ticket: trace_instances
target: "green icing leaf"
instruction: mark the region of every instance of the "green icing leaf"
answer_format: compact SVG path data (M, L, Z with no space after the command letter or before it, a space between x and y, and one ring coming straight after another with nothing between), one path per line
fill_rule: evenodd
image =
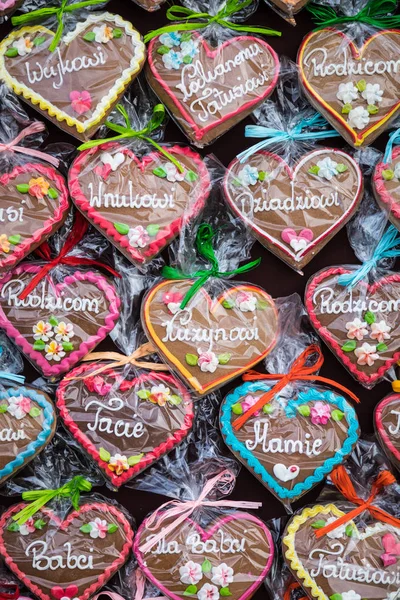
M29 185L27 184L18 184L16 187L17 191L19 191L21 193L28 193L29 191Z
M90 533L92 529L92 526L88 523L80 527L80 531L83 533Z
M137 393L138 397L142 399L146 399L150 397L151 393L149 390L148 390L142 389L144 390L139 390Z
M233 301L227 299L222 302L222 306L227 309L231 309L234 308L235 305Z
M187 596L196 594L197 592L197 586L193 585L189 585L185 590L183 593L183 595Z
M326 524L327 523L323 520L318 520L311 524L311 527L314 529L322 529Z
M364 319L366 323L370 325L376 322L376 317L374 313L370 311L367 311L364 315Z
M116 28L114 29L113 30L113 38L116 39L120 39L122 37L123 33L122 29Z
M127 235L129 231L129 226L125 224L117 222L114 222L113 224L116 231L122 235Z
M30 409L29 414L32 418L34 418L38 417L41 413L42 412L40 408L35 406L34 406Z
M392 180L394 177L394 171L390 169L387 169L382 171L382 175L383 179L387 180L388 181Z
M377 345L376 348L378 352L384 352L388 350L388 346L384 343L382 342Z
M261 182L265 181L265 180L268 175L268 173L264 171L260 171L258 174L258 180Z
M93 32L87 32L83 37L84 40L90 42L96 41L95 40L95 33Z
M354 529L352 524L350 524L346 526L345 531L346 536L351 537L352 537L354 533Z
M59 323L58 319L54 316L52 315L49 320L49 322L52 326L56 327Z
M341 114L349 114L352 109L352 105L350 103L346 103L342 108L341 112L343 113Z
M181 34L181 42L186 42L191 40L192 38L192 36L190 32L186 32Z
M34 524L35 529L41 530L46 524L45 520L39 519L35 521Z
M6 404L1 404L0 407L0 414L3 413L7 412L8 409L8 405Z
M147 233L152 237L156 236L160 228L160 226L155 224L151 224L146 227L146 229Z
M207 559L205 559L202 564L201 566L203 574L204 573L206 573L211 572L212 566L211 562Z
M228 363L232 355L231 353L225 353L218 355L218 360L219 364L224 365Z
M165 170L161 167L155 167L157 168L153 169L153 174L157 176L162 178L166 178L167 174Z
M109 452L103 448L100 448L99 453L100 459L104 461L105 462L109 462L111 456Z
M343 595L336 593L332 595L328 598L331 600L342 600L342 596Z
M233 404L231 408L232 412L237 415L241 415L243 413L243 409L240 403L239 402L234 404Z
M369 114L373 115L378 113L379 109L377 106L373 105L368 105L367 110Z
M362 92L366 90L367 83L366 83L365 79L361 79L356 83L356 87L359 92Z
M275 411L275 407L274 407L269 403L268 403L264 405L262 411L266 414L271 414Z
M311 166L308 170L309 173L312 174L318 175L320 168L318 165Z
M193 182L197 180L198 179L198 175L192 170L190 170L186 173L185 178L185 180L189 182Z
M229 587L224 587L220 589L220 595L223 597L231 596L232 595L229 589Z
M161 55L169 54L170 48L164 45L162 45L157 49L157 53Z
M265 310L267 307L268 309L269 304L267 301L260 299L258 299L256 304L256 308L260 310Z
M345 352L351 352L355 350L357 345L357 344L355 340L349 340L345 342L341 349Z
M34 39L33 43L36 47L42 45L46 40L47 39L43 36L41 36Z
M107 529L108 533L115 533L118 529L118 525L112 523L108 525Z
M72 342L63 342L62 345L64 351L68 352L72 351L74 347Z
M192 57L189 55L183 57L183 63L186 64L191 64L193 61Z
M56 189L52 188L49 188L48 193L47 195L52 199L57 199L59 196L59 194Z
M342 173L348 170L348 166L342 163L338 163L340 164L337 164L336 169L337 173Z
M174 395L169 396L168 400L169 404L174 405L178 405L182 403L182 399L180 396L176 395L172 394Z
M128 462L129 466L133 466L139 463L142 458L143 458L144 454L145 453L141 453L141 454L133 456L131 456L128 458Z
M331 416L334 421L340 421L342 420L344 416L344 412L338 409L336 409L332 411Z
M310 407L307 405L301 405L297 407L298 412L303 416L306 417L310 416L311 412Z
M46 345L44 341L42 340L36 340L33 345L33 349L36 350L41 351L45 349L45 345Z
M197 356L193 354L187 353L185 357L186 363L190 366L196 366L198 363L198 356Z
M19 525L17 523L13 522L12 524L11 522L9 526L8 524L7 530L10 531L15 532L19 531Z
M6 51L5 56L10 57L16 57L18 56L18 52L17 48L10 48L10 49Z
M239 179L235 177L236 178L233 178L231 182L232 184L233 185L237 187L241 187L242 186L242 182L239 180L241 179Z
M18 233L17 235L13 235L8 238L8 241L13 245L17 245L20 241L21 237Z

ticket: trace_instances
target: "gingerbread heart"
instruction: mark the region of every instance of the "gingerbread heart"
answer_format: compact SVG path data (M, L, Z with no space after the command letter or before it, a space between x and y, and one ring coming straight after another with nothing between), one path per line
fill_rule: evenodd
M179 232L183 222L193 217L200 212L210 191L210 176L200 156L189 149L177 146L167 149L180 163L185 170L181 173L175 165L157 151L147 155L140 161L128 147L112 143L91 149L80 154L71 167L69 178L69 186L72 197L77 207L94 226L102 233L131 261L141 264L150 260L175 238Z
M374 419L375 430L380 443L384 449L389 458L398 469L400 465L400 394L393 393L384 398L375 408Z
M54 283L50 275L41 280L31 293L23 301L18 297L42 266L26 263L15 268L0 279L0 325L8 336L46 377L57 377L69 370L101 341L112 330L119 315L119 299L112 284L105 277L93 272L72 271L61 283Z
M271 297L261 288L248 284L243 284L229 287L214 301L202 287L189 302L184 309L180 309L180 304L193 283L189 280L181 281L164 280L150 290L142 304L142 323L148 337L155 345L159 353L196 393L203 395L223 385L260 361L270 352L275 345L278 333L278 320L276 306Z
M84 504L61 520L53 513L45 508L40 510L23 525L19 525L11 518L28 505L23 503L10 507L2 516L0 522L0 553L9 568L35 596L43 600L59 600L64 597L80 600L87 600L111 578L126 561L129 556L134 535L131 526L122 511L110 504L98 502Z
M242 219L261 243L280 258L296 269L302 269L330 240L345 224L351 217L357 208L362 195L363 187L362 173L356 162L347 154L339 150L323 149L307 153L299 160L293 169L279 156L265 151L259 151L255 153L242 164L237 158L230 165L224 178L224 194L233 211Z
M7 388L0 390L0 485L31 461L51 440L55 431L57 423L54 407L49 397L43 393L23 386Z
M359 49L346 34L333 28L325 28L312 32L305 37L299 50L298 61L301 82L309 100L340 133L354 147L371 144L382 132L396 115L400 106L398 91L400 83L399 55L400 49L400 31L394 30L379 31L365 41L364 46Z
M395 597L399 588L398 566L400 557L400 530L390 525L376 521L364 529L359 529L352 520L338 527L320 538L315 537L315 531L326 524L334 521L345 513L334 504L328 504L305 508L289 522L283 540L283 552L285 560L294 575L310 598L326 600L334 596L341 600L347 600L359 598L372 598L379 600Z
M23 165L15 166L10 173L6 173L0 176L0 222L2 229L0 236L0 273L14 266L24 258L58 229L63 223L69 210L68 191L63 178L54 168L37 163L27 163Z
M276 85L279 73L279 60L274 50L262 39L251 36L240 36L229 39L216 48L210 48L206 40L194 31L165 33L151 40L148 50L148 63L146 75L152 88L172 114L194 145L202 147L212 142L249 114L271 94Z
M138 75L145 61L145 47L138 32L120 16L107 13L92 14L84 21L77 24L74 30L65 34L55 50L51 52L49 48L55 33L40 25L20 28L11 32L0 44L0 77L8 87L64 130L82 140L92 137L134 78Z
M204 600L228 596L235 600L244 600L252 596L268 573L273 562L274 548L271 533L265 524L253 515L238 512L213 519L205 529L195 522L188 518L177 528L166 535L145 554L140 547L154 535L154 528L147 530L147 519L141 524L134 542L134 551L140 567L148 579L165 595L172 600L182 600L186 597ZM167 517L163 522L163 527L167 528L172 519Z
M243 383L226 396L222 403L220 417L221 432L228 447L243 464L279 499L293 502L320 482L339 464L349 455L357 442L359 428L356 413L352 407L346 400L325 386L312 384L302 384L301 388L293 388L289 398L286 392L283 397L277 396L257 413L249 418L240 429L235 430L232 425L238 415L244 413L264 394L271 389L271 384L261 381Z
M94 376L90 374L105 365L96 363L95 367L89 364L80 366L69 373L67 378L62 380L57 390L57 405L64 423L74 437L92 457L115 486L119 486L138 474L171 450L185 438L190 431L194 417L193 404L190 396L180 382L170 375L156 372L143 373L131 379L124 378L124 368L107 370Z
M377 383L400 357L399 341L400 337L400 323L398 317L400 306L400 274L392 274L382 278L369 285L363 281L350 288L342 285L338 282L339 276L353 272L343 267L333 267L321 271L311 278L307 285L305 297L305 305L313 325L319 335L344 364L353 376L363 385L371 386Z
M396 147L392 152L392 160L390 164L381 162L376 165L372 180L374 195L378 203L385 212L388 212L388 216L391 222L400 230L400 148Z

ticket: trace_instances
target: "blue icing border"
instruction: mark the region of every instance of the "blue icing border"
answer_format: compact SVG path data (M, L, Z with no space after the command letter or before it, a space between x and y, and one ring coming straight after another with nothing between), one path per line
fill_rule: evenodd
M55 420L55 410L53 405L41 394L33 390L21 386L17 388L9 388L4 391L0 391L0 401L13 396L23 395L28 398L36 402L42 408L44 417L43 426L42 430L36 439L28 444L24 451L19 454L16 458L7 464L4 468L0 470L0 479L10 476L19 468L23 465L25 461L35 454L38 448L44 446L51 432L52 426Z
M342 396L338 396L332 391L323 392L312 387L306 392L300 392L298 400L292 400L288 402L289 419L296 414L289 409L316 399L316 393L319 400L323 400L340 409L345 415L348 425L348 435L343 444L342 448L315 470L314 474L309 476L302 482L297 483L290 491L279 484L273 476L269 474L262 464L244 444L237 439L231 425L231 407L248 393L259 391L266 392L272 388L268 383L261 381L244 383L227 395L221 406L220 423L225 442L230 449L239 454L249 468L260 477L265 484L281 499L297 497L321 481L339 464L343 461L343 457L351 452L359 437L357 432L359 425L355 410Z

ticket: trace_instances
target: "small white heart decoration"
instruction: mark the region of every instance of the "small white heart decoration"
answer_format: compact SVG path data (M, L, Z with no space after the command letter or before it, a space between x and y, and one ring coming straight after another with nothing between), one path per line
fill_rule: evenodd
M114 155L109 154L111 153L104 152L101 156L101 161L105 164L109 164L111 167L112 171L116 171L117 170L119 166L123 164L125 160L125 156L122 152L118 152Z
M282 481L286 482L291 480L297 477L301 469L296 465L292 465L289 467L287 467L283 464L279 463L274 466L273 471L276 478Z
M294 250L295 252L299 252L307 247L309 243L306 239L302 238L298 237L300 238L295 238L291 240L290 245Z

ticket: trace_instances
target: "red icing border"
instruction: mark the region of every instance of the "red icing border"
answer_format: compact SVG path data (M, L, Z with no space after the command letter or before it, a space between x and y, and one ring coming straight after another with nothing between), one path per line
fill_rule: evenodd
M372 178L372 180L380 200L387 205L388 210L392 213L394 217L400 219L400 197L397 202L392 195L388 191L385 185L385 182L382 176L382 172L390 167L390 164L388 163L379 162L376 166ZM396 147L392 152L392 161L397 158L400 154L400 147ZM400 181L399 186L400 188Z
M3 259L0 259L0 270L8 269L14 266L51 235L53 226L58 223L61 225L64 217L69 209L69 196L67 187L64 178L56 170L51 167L37 163L27 163L15 167L10 173L6 173L0 176L0 184L7 185L20 174L29 172L33 169L45 176L53 182L60 191L58 202L58 206L54 212L54 215L43 223L41 228L35 231L33 235L16 246L12 254Z
M200 189L197 199L189 204L185 214L172 222L158 232L156 239L141 252L130 246L126 236L118 233L111 222L102 216L98 210L91 206L82 189L79 182L79 176L84 168L88 156L114 148L131 158L137 165L139 169L143 171L145 166L150 162L158 160L167 160L163 155L155 151L148 154L141 160L128 148L117 143L110 142L99 147L94 147L79 154L72 164L69 172L68 183L72 199L80 211L105 235L129 253L133 260L141 264L153 258L179 234L183 224L188 222L200 212L204 206L211 189L210 175L200 155L187 147L173 146L167 150L174 155L186 155L196 163L199 173Z
M66 519L62 521L45 508L41 511L51 513L52 519L58 522L60 528L66 529L75 517L80 514L88 511L94 509L104 513L110 512L123 527L126 537L126 541L120 555L99 577L96 582L86 589L83 595L79 596L79 600L87 600L112 577L112 576L126 561L131 550L134 534L131 526L122 512L111 504L101 503L92 503L81 506L79 511L75 510L68 515ZM2 533L6 523L11 516L24 508L28 504L22 503L13 506L4 512L0 520L0 553L4 558L7 565L25 585L29 589L42 600L55 600L46 594L22 572L7 551L4 542ZM58 580L53 583L59 584Z
M151 465L164 455L170 451L186 437L191 429L194 417L194 409L190 394L178 380L170 375L158 372L151 372L149 373L144 373L130 381L132 388L135 384L143 382L149 379L153 380L158 379L175 387L179 390L184 400L186 413L184 418L183 427L176 431L174 435L148 453L136 464L119 476L112 472L107 468L108 464L100 458L99 451L86 435L76 424L72 418L65 404L65 394L71 382L66 379L62 380L56 392L56 405L60 411L60 415L64 423L75 438L96 462L114 485L118 487ZM68 378L79 377L84 373L93 368L93 362L79 366L68 374ZM118 375L115 371L111 370L106 372L107 375L117 377ZM126 379L124 383L129 383Z
M76 281L87 281L94 284L103 292L106 299L109 303L109 312L105 319L104 325L98 329L97 334L90 337L80 345L78 350L76 350L56 364L51 365L40 352L33 349L33 347L18 330L18 329L11 324L4 313L0 304L0 325L5 331L8 336L15 344L19 346L25 355L39 366L44 375L48 377L53 376L58 376L69 370L101 341L105 338L108 333L114 328L115 323L119 317L119 312L120 300L112 284L103 277L90 271L86 272L76 271L64 278L62 283L56 284L55 288L59 290ZM3 276L0 280L0 291L3 284L9 280L12 274L18 275L23 272L36 274L42 267L34 264L27 263L17 267Z
M375 426L382 440L386 445L389 451L392 453L396 460L400 461L400 451L395 447L382 423L382 413L384 408L394 400L398 402L400 401L400 394L393 393L388 396L378 403L377 407L376 405L374 416Z
M357 365L352 362L341 348L341 346L333 337L328 328L322 325L315 314L312 300L314 293L320 282L332 276L352 273L352 271L343 267L332 267L321 271L311 279L307 285L305 296L305 306L313 326L322 339L329 345L353 376L364 385L376 384L384 375L400 358L400 350L394 353L392 359L387 360L383 365L379 367L375 373L368 375L357 368ZM393 274L378 280L371 285L366 285L370 293L374 293L378 289L386 284L393 281L400 282L400 274Z

